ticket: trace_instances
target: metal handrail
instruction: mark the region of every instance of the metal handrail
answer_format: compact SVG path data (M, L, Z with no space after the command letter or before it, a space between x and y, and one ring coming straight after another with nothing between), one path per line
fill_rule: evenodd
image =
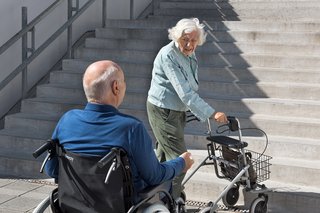
M62 2L62 0L57 0L53 3L45 10L32 21L24 28L17 33L5 43L0 47L0 55L4 52L17 41L25 34L31 30L34 26L53 11L58 5L58 4Z
M76 10L72 10L72 0L68 0L68 11L71 11L70 15L66 23L64 24L54 33L41 45L37 49L32 51L30 55L23 60L21 64L8 75L0 84L0 91L7 85L22 71L27 68L27 67L35 58L41 54L43 50L47 48L51 43L67 29L68 29L68 48L67 52L69 57L73 56L71 50L72 46L72 40L71 36L72 30L72 23L92 5L96 0L89 0L79 9L77 6ZM32 20L32 21L0 47L0 56L4 52L10 47L18 40L26 35L30 30L34 29L35 25L41 21L45 17L51 13L63 0L57 0L52 4L38 16ZM106 0L102 0L102 27L105 27L106 21ZM26 78L22 78L22 85L26 84ZM22 91L22 97L29 91ZM77 11L73 16L72 11Z

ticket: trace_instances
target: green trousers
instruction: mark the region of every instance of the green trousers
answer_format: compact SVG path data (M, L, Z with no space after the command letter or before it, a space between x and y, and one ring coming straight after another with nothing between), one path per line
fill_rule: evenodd
M147 101L147 110L149 122L151 126L153 132L156 139L156 153L158 158L160 162L173 159L177 157L183 153L187 151L184 139L184 128L186 124L186 116L185 112L177 111L172 110L158 107L154 105ZM172 183L172 195L174 199L179 197L183 188L180 183L184 180L185 172L175 178Z

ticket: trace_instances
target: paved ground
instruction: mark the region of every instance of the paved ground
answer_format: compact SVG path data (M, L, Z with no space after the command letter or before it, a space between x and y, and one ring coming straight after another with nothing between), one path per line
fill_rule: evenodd
M0 213L31 213L36 206L57 186L48 180L44 181L34 180L12 179L0 179ZM202 203L196 203L189 200L187 208L189 213L198 212ZM219 213L235 212L236 211L232 211L220 209ZM236 212L247 212L242 210Z

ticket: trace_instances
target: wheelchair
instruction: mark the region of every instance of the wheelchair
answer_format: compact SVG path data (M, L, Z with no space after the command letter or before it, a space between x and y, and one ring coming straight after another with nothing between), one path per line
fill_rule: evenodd
M113 213L111 212L120 213L124 212L131 213L140 213L163 212L178 213L182 212L183 207L175 202L168 191L168 183L164 183L156 186L149 187L138 194L140 201L133 203L133 198L134 192L130 164L125 150L120 147L110 147L109 153L103 157L90 156L86 156L66 151L57 141L49 140L34 152L33 155L36 159L46 151L47 155L42 164L40 171L42 173L46 162L51 158L58 157L59 169L58 187L47 197L33 210L33 213L51 212L56 213L66 212L70 213L77 212L95 213L104 212Z

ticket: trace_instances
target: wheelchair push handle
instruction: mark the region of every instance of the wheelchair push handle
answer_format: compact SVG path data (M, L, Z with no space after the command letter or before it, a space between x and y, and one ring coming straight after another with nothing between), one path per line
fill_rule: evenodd
M103 168L106 164L113 160L118 154L118 150L116 149L111 149L110 152L101 159L99 160L98 165L99 168Z
M35 151L32 153L34 154L32 154L34 158L38 158L41 155L46 151L51 149L53 146L52 142L53 143L51 140L49 140L45 143Z

